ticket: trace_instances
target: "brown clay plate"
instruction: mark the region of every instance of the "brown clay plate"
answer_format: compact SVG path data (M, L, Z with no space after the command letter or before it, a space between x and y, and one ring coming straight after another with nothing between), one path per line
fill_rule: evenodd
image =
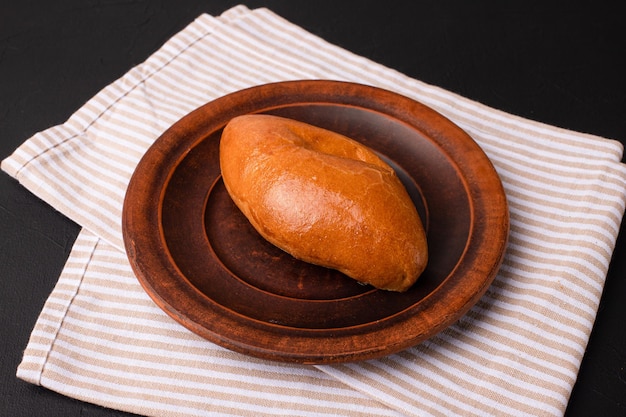
M256 357L296 363L331 363L370 359L400 351L433 336L460 318L488 288L500 266L508 235L508 210L501 182L488 158L465 132L437 112L413 100L388 91L352 83L318 80L267 84L232 93L200 107L177 122L158 139L141 160L129 184L123 211L123 232L128 257L142 287L165 312L192 331L221 346ZM251 113L268 113L288 117L342 133L373 148L396 169L419 210L427 231L430 258L426 271L406 294L381 291L357 283L338 272L301 262L261 239L232 202L221 181L219 163L219 142L222 128L234 116Z

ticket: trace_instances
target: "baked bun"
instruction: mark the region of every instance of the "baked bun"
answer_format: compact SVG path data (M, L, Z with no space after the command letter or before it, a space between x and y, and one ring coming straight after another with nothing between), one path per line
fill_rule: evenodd
M246 115L232 119L223 130L220 146L220 163L224 184L230 196L252 225L265 239L300 260L338 270L352 278L380 289L405 292L424 270L428 258L425 233L419 216L406 190L391 167L383 161L370 149L340 134L290 119L267 115Z

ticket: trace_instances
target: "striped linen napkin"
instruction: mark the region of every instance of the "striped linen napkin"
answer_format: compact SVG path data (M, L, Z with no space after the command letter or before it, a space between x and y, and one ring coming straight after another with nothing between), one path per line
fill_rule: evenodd
M37 195L83 227L65 267L36 324L16 376L74 398L140 414L157 416L224 415L325 415L410 416L563 415L597 312L607 270L624 213L626 197L626 166L620 163L623 148L618 142L537 123L498 111L413 79L322 40L266 9L249 10L240 5L217 17L202 15L146 60L92 98L65 123L34 135L2 163L2 168ZM447 116L471 135L491 159L504 184L510 208L511 223L510 242L503 264L492 286L474 308L453 326L419 346L381 359L347 364L312 366L277 363L248 357L211 344L181 327L155 306L137 283L122 248L121 213L126 186L140 157L164 130L194 108L227 93L255 85L291 79L329 79L351 81L381 87L414 98Z

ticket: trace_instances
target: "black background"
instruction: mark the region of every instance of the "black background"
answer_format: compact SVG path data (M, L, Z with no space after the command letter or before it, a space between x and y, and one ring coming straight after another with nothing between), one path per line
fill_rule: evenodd
M246 1L249 8L266 6L282 16L329 41L423 81L505 111L542 122L626 142L626 85L622 61L626 48L626 26L619 2L511 1L501 2L435 1L282 1ZM218 14L241 2L202 0L165 1L131 0L14 1L0 0L0 159L4 159L34 133L63 122L98 91L141 62L201 13ZM5 173L0 174L0 357L1 365L0 416L120 416L126 414L73 400L17 379L14 375L34 323L67 258L79 227L33 196ZM626 295L625 232L622 226L593 333L567 411L566 416L626 416L626 304L621 300Z

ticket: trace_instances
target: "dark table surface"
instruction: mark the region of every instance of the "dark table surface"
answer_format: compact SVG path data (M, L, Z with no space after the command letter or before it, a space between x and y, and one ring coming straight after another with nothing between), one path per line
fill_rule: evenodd
M496 108L542 122L626 142L626 74L621 64L626 48L626 26L618 2L583 2L519 1L497 2L435 1L405 1L355 2L333 0L287 1L247 1L248 8L267 6L282 16L329 41L423 81L441 87ZM0 158L4 159L34 133L60 123L97 92L143 60L201 13L217 14L240 2L204 0L83 0L61 1L22 0L18 2L0 1ZM126 414L73 400L17 379L14 375L35 320L54 285L80 228L32 195L5 173L0 173L0 416L120 416ZM626 306L622 299L626 293L626 234L622 225L598 315L566 416L625 416L626 412Z

